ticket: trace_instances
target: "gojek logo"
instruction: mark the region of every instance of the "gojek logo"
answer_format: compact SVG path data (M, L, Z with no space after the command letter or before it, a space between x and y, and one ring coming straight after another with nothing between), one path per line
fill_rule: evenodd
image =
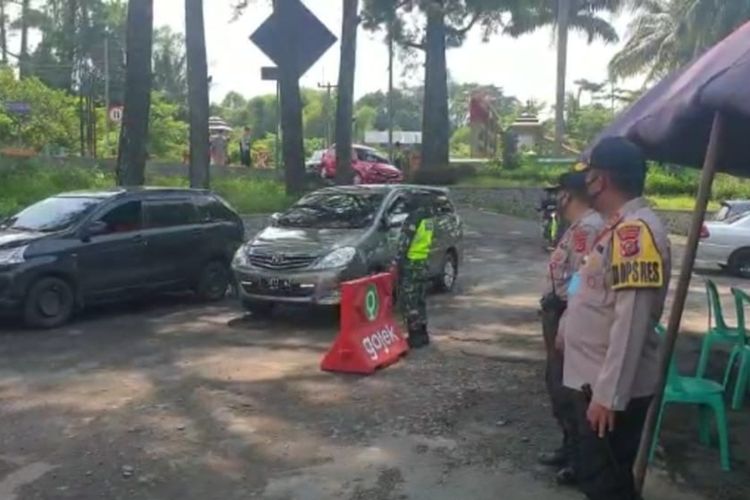
M373 321L378 318L380 304L376 286L371 284L367 289L365 296L364 305L364 309L365 315L368 321Z

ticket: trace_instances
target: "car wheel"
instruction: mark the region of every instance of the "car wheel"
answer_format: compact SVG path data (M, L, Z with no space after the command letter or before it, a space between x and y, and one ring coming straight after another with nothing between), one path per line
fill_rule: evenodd
M225 298L230 285L230 271L228 267L224 262L218 261L212 261L205 266L202 271L195 291L201 301L214 302L219 301Z
M251 300L252 299L243 299L242 304L243 308L254 316L263 317L268 317L272 315L274 307L274 303L272 302Z
M750 248L736 250L729 258L728 267L731 273L743 278L750 279Z
M458 260L455 252L449 250L444 257L442 262L440 275L436 278L435 283L437 290L441 292L450 292L454 289L458 274Z
M24 304L24 321L27 326L34 328L50 329L63 325L69 320L73 313L75 305L74 293L72 287L64 280L53 277L46 277L38 280L29 288Z

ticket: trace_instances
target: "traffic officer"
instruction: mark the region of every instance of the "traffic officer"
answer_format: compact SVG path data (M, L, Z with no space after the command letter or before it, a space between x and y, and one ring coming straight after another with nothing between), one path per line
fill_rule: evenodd
M398 240L395 265L397 269L398 283L398 298L401 310L407 323L408 335L408 343L411 348L420 348L429 344L429 337L427 326L426 293L428 277L428 259L430 255L434 233L434 220L431 205L427 200L417 194L408 203L408 216L404 223Z
M656 389L660 343L655 328L662 314L671 272L669 241L665 227L643 197L647 163L639 148L625 138L609 138L601 141L590 154L587 172L587 190L593 206L604 218L605 226L579 270L579 288L570 294L564 322L564 386L568 388L575 407L576 427L574 465L579 487L592 500L637 500L632 471L648 409Z
M570 281L604 225L599 214L590 207L586 189L586 174L582 172L570 172L561 176L558 188L558 210L569 227L562 236L550 258L548 287L542 299L542 325L547 357L545 378L554 416L563 433L563 445L553 452L540 454L539 460L543 465L558 466L557 480L559 484L569 485L574 483L575 477L571 464L573 427L574 423L571 419L570 401L563 387L563 359L560 323L565 313Z

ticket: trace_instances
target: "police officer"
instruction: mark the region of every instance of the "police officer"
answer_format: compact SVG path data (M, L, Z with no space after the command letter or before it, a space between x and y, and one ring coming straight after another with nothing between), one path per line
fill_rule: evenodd
M568 289L571 279L602 228L603 222L599 214L590 208L586 188L586 175L582 172L570 172L561 176L558 189L558 209L564 219L570 226L562 236L551 256L549 263L549 285L541 301L542 309L542 324L547 356L547 363L545 377L554 416L563 432L563 446L552 452L540 455L539 460L543 465L558 466L557 482L564 485L573 484L575 477L571 462L572 458L572 440L574 423L571 419L572 409L562 384L563 374L563 363L562 342L559 325L564 316L567 303Z
M564 385L568 388L575 407L576 427L574 463L579 487L592 500L637 500L632 471L648 409L657 387L659 339L654 330L662 314L670 276L670 248L665 227L643 198L646 170L645 158L639 148L625 138L609 138L601 141L591 152L587 172L587 190L593 206L604 218L605 226L579 270L580 286L570 297L564 321Z
M409 214L404 223L398 242L395 264L398 272L398 296L401 310L406 320L408 332L408 343L411 348L420 348L429 344L429 336L427 328L426 293L428 274L428 260L431 250L434 233L434 220L430 203L417 194L408 203Z

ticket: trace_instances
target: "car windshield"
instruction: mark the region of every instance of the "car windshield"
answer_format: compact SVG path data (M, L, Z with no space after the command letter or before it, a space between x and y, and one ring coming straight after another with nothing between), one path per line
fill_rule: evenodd
M286 227L315 228L363 228L372 223L384 198L382 193L347 193L335 192L318 192L307 195L279 217L277 221L279 226Z
M8 229L44 232L52 232L62 230L78 222L101 202L100 199L88 197L51 197L32 205L2 223L2 227Z

